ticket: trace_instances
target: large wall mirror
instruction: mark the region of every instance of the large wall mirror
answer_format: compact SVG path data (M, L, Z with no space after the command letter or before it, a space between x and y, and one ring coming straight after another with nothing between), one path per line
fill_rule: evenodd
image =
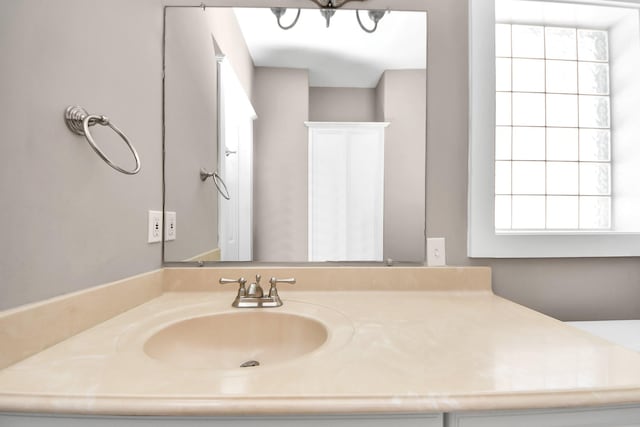
M296 9L287 10L278 22L273 9L265 8L166 7L165 11L164 94L164 213L176 212L177 226L174 239L164 242L164 261L336 262L347 261L423 263L425 255L425 199L427 20L426 12L384 11L376 29L368 11L337 10L328 22L318 9L302 9L298 18Z

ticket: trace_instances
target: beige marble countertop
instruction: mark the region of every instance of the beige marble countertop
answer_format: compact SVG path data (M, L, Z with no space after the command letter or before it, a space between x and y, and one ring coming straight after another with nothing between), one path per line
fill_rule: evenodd
M283 286L280 292L285 305L270 311L321 316L334 328L326 345L298 359L270 366L231 370L178 369L146 356L141 345L155 331L179 319L209 314L242 310L229 307L236 291L200 292L167 292L0 371L0 412L32 412L125 415L203 415L419 412L449 412L469 410L593 406L640 402L640 355L499 297L488 290L437 291L403 290L347 291L291 290ZM240 333L259 333L261 325L229 324Z

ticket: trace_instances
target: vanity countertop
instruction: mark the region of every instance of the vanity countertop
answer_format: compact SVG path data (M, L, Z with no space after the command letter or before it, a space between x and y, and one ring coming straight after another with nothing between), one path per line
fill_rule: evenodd
M0 371L0 412L24 412L135 415L205 415L418 412L448 412L468 410L595 406L640 402L640 355L494 295L490 290L400 290L346 291L294 290L283 286L280 292L285 306L273 309L248 309L313 315L322 311L333 313L333 347L319 349L297 359L270 366L223 370L175 368L147 356L141 348L146 338L175 319L242 310L229 307L236 291L198 292L167 292ZM260 324L228 324L240 334L260 333Z

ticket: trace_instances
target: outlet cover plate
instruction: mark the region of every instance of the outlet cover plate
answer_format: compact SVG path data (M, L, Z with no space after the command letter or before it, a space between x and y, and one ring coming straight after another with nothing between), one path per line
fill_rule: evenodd
M175 240L177 231L176 226L177 228L176 212L170 211L165 211L165 240L168 241Z
M148 243L152 243L161 242L162 238L162 223L163 225L162 216L162 211L158 211L148 210Z

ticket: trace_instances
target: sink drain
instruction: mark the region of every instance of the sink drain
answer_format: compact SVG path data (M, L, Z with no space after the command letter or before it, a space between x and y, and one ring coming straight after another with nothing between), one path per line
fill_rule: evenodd
M259 366L260 364L258 361L254 360L250 360L245 362L240 365L241 368Z

